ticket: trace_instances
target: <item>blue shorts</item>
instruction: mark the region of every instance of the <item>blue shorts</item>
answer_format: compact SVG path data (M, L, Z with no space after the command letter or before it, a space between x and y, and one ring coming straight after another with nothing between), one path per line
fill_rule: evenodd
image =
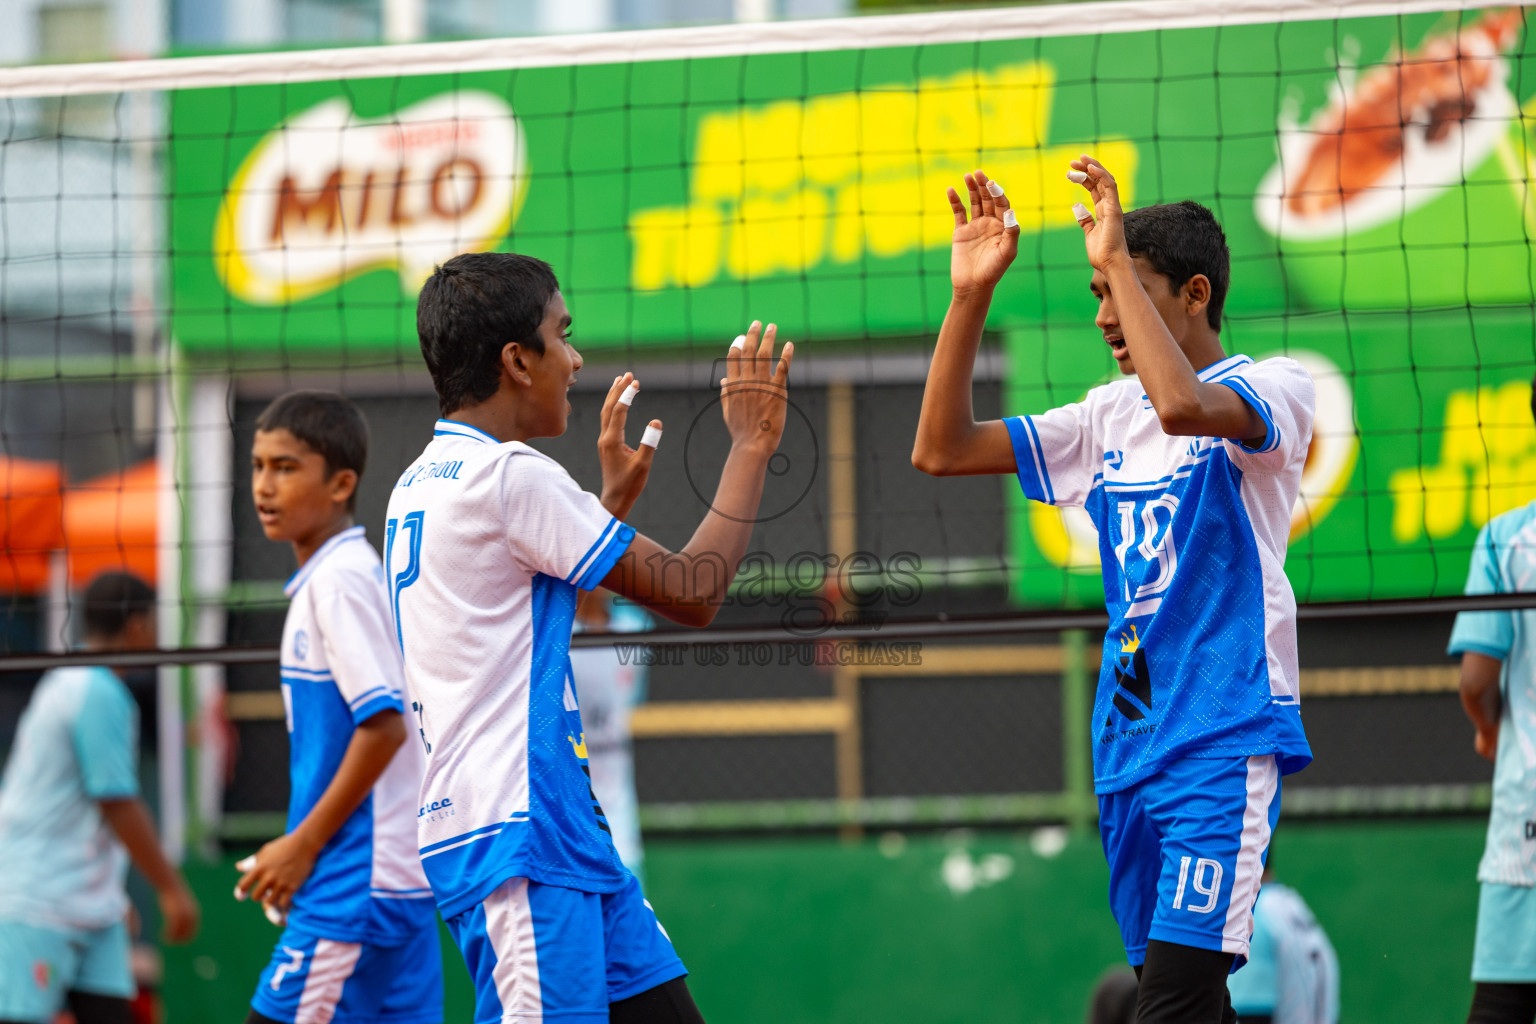
M434 918L402 944L390 946L330 940L296 927L284 929L251 1003L253 1009L272 1020L300 1024L384 1022L391 1024L440 1024L443 1020L443 976L437 924Z
M1536 983L1536 888L1485 882L1481 884L1471 980L1477 982L1506 983Z
M1275 755L1249 757L1178 760L1128 789L1100 796L1100 832L1110 871L1110 901L1131 965L1143 964L1149 939L1237 954L1234 969L1246 961L1264 860L1280 807L1280 775Z
M505 1019L557 1019L563 1024L607 1024L610 1003L636 995L687 973L635 879L631 876L626 886L613 894L596 894L546 885L523 878L508 879L479 904L445 922L464 956L476 988L475 1022L499 1022Z
M137 993L130 968L130 943L125 925L121 922L97 930L69 930L38 927L15 921L0 921L0 1020L49 1024L64 1005L66 993L73 991L130 999Z

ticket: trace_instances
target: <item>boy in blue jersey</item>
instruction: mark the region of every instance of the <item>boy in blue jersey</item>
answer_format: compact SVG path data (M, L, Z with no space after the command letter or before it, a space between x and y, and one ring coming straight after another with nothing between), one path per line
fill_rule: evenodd
M1095 779L1102 840L1110 868L1110 899L1130 962L1140 976L1137 1021L1206 1024L1234 1020L1225 981L1246 957L1265 850L1278 817L1280 775L1304 768L1311 756L1300 722L1294 598L1283 570L1290 519L1312 430L1314 387L1305 370L1293 360L1227 356L1218 334L1230 271L1225 235L1208 210L1192 201L1122 213L1114 177L1088 155L1072 162L1068 177L1086 187L1096 208L1073 208L1086 242L1100 329L1122 373L1140 376L1092 389L1083 400L1040 414L976 423L972 409L970 377L992 293L1017 252L1019 226L1002 187L979 171L966 177L970 214L953 188L952 300L931 363L912 460L916 468L934 475L1016 474L1028 498L1085 508L1098 530L1108 617L1093 719Z
M51 670L40 680L21 718L0 789L0 1020L8 1024L50 1024L67 1002L78 1024L127 1024L135 988L130 966L129 905L124 886L129 858L157 890L167 940L178 943L190 941L198 926L199 907L181 877L161 851L151 816L138 793L138 710L119 673L99 666ZM123 573L106 573L94 580L83 595L86 650L152 650L156 645L154 591L140 579Z
M387 568L420 740L428 761L418 820L421 855L442 915L465 958L476 987L476 1022L557 1019L567 1024L695 1024L703 1020L684 980L685 968L611 841L609 823L590 786L587 744L568 654L578 593L600 585L682 625L707 625L718 611L750 539L767 468L784 428L790 345L774 360L774 326L755 323L728 351L720 404L732 443L711 508L682 552L670 552L622 523L646 482L661 424L654 420L637 450L624 443L625 416L638 387L631 373L614 379L601 412L602 497L580 489L561 466L526 441L563 434L570 410L567 394L583 361L569 340L572 318L551 267L537 259L505 252L459 255L435 270L418 298L418 334L442 414L422 455L401 475L390 498L386 531Z
M1468 1024L1531 1024L1536 1018L1536 762L1529 753L1536 748L1536 609L1463 612L1456 617L1448 653L1461 657L1460 700L1474 727L1474 746L1479 755L1494 762L1493 796L1484 852L1477 873L1480 892L1472 972L1475 989ZM1474 546L1465 591L1468 596L1536 591L1536 502L1497 515L1481 529Z
M290 737L291 791L287 834L262 846L238 883L236 897L255 899L287 920L252 1002L248 1022L430 1024L442 1021L442 980L435 908L415 847L415 812L422 771L421 751L408 738L403 712L404 681L379 557L352 520L356 491L366 461L368 434L361 412L339 394L299 390L276 399L258 418L251 457L253 499L267 538L291 544L299 568L284 590L290 599L281 646L281 683Z

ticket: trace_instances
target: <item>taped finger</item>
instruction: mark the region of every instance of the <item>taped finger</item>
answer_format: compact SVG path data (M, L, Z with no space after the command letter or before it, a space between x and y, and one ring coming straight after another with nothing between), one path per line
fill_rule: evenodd
M989 193L992 197L997 198L1003 197L1005 194L1003 187L995 180L988 180L986 186Z
M662 434L662 429L654 425L647 425L640 441L640 445L650 447L654 449L658 447Z
M1078 203L1074 203L1072 209L1073 214L1076 220L1080 223L1090 222L1094 219L1091 212L1084 204Z
M1087 181L1088 175L1086 171L1073 170L1069 170L1066 175L1068 180L1081 185Z
M1012 230L1017 231L1020 227L1014 210L1009 208L1004 211L1002 220L1005 230Z
M626 407L630 407L639 391L639 385L638 381L631 382L618 399L618 403Z

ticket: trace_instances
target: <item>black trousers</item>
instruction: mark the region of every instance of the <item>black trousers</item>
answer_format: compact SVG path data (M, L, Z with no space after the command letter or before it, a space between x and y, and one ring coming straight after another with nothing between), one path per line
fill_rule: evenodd
M1149 940L1144 966L1136 968L1139 985L1135 1024L1238 1024L1230 1000L1227 985L1234 955L1158 940Z

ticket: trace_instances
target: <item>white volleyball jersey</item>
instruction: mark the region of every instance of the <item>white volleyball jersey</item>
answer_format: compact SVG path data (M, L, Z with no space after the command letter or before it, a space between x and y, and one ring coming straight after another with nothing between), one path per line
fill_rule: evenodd
M399 478L388 505L386 555L399 639L427 766L418 812L420 854L443 917L451 917L479 902L507 878L518 877L588 892L616 892L628 878L608 836L608 825L591 791L583 729L568 657L577 590L595 588L629 547L635 532L606 511L596 496L582 490L556 461L520 442L504 443L463 423L440 419L425 452Z
M386 709L403 712L404 679L380 560L359 525L333 536L315 552L284 588L291 601L284 625L280 669L290 742L291 789L288 822L290 832L303 820L333 780L358 725ZM415 846L415 807L425 762L418 743L403 744L365 799L323 848L308 879L294 896L289 922L333 941L395 944L431 922L434 904Z
M1167 435L1138 380L1125 379L1091 390L1082 402L1007 420L1023 493L1036 501L1085 507L1098 532L1109 626L1105 637L1093 719L1096 792L1103 794L1130 787L1177 758L1279 755L1282 772L1298 771L1312 759L1300 722L1295 601L1284 567L1292 513L1312 432L1315 385L1302 364L1284 357L1255 362L1236 354L1199 371L1199 380L1227 385L1261 415L1267 435L1254 449L1232 439Z
M1500 724L1493 780L1493 796L1485 849L1478 871L1479 882L1528 887L1536 885L1536 609L1460 612L1456 618L1448 653L1454 656L1475 652L1502 661ZM1472 552L1465 592L1469 595L1529 592L1536 589L1536 501L1496 516L1481 529Z

